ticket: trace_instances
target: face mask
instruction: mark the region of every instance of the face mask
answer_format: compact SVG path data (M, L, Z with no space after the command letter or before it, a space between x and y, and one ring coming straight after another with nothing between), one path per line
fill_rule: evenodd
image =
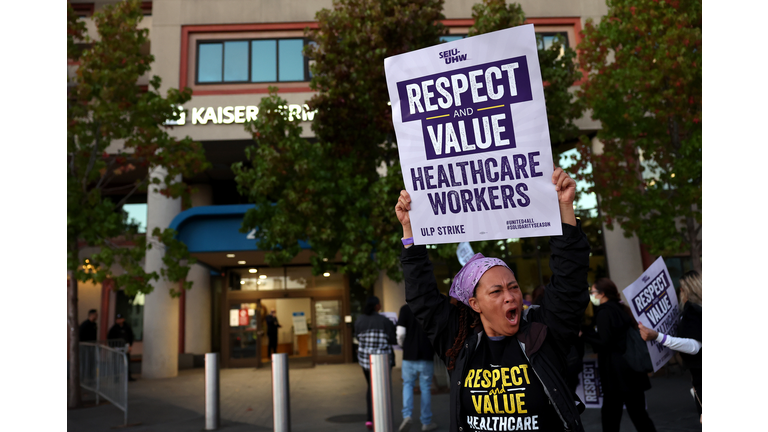
M600 305L600 301L594 294L590 294L590 300L594 306L598 306Z

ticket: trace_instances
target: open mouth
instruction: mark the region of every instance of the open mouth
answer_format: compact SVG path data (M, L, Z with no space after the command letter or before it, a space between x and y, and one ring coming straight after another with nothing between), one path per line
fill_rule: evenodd
M514 325L518 324L518 318L519 316L517 307L509 310L506 313L506 318L508 322L512 325Z

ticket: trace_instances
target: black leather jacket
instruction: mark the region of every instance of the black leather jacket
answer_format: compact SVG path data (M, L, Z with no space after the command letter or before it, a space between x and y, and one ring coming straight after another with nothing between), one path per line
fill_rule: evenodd
M575 394L571 392L564 378L567 367L566 357L578 335L580 323L589 300L587 277L590 248L579 221L577 227L562 224L563 235L550 237L552 277L544 292L544 300L541 307L527 308L516 337L531 366L564 424L563 431L584 431L580 418L584 406ZM401 251L401 261L405 277L406 301L427 334L440 358L445 362L447 350L451 348L458 333L458 309L450 303L449 298L438 291L432 265L428 257L426 246L414 246ZM475 333L466 338L465 345L456 358L455 367L451 372L450 409L451 413L450 432L463 432L460 428L460 388L467 373L466 366L478 346L482 329L477 327Z

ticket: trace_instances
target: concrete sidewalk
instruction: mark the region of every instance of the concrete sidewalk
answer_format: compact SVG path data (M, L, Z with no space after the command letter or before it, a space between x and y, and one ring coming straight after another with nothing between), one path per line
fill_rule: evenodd
M292 431L301 431L365 431L365 400L366 384L361 368L357 364L319 365L313 368L289 369ZM141 380L129 383L129 427L120 429L135 431L202 431L205 425L204 414L204 369L181 370L176 378L153 380ZM258 369L226 369L221 371L220 379L221 409L221 431L272 431L271 374L270 368ZM679 376L657 376L651 379L653 388L646 392L648 411L659 432L697 432L702 430L689 392L690 379L687 373ZM112 431L123 423L123 412L108 403L68 412L68 432ZM435 394L432 398L433 422L440 424L438 431L448 431L449 394ZM400 367L395 367L392 374L393 412L395 430L401 421L402 387ZM589 409L581 416L587 432L601 432L599 409ZM413 432L421 430L418 418L419 396L415 396ZM626 413L622 419L622 431L635 431Z

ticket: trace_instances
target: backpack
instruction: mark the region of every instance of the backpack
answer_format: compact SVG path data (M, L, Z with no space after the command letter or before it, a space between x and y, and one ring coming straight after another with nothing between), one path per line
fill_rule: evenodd
M639 372L648 373L654 371L649 352L646 343L642 338L638 329L630 326L627 331L627 347L623 356L632 370Z

